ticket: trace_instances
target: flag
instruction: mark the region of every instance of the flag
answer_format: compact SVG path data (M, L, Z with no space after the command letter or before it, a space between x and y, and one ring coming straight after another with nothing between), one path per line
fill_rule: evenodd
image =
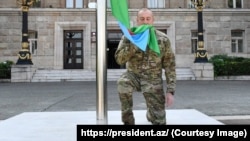
M155 33L155 28L151 25L142 25L135 27L130 27L130 19L128 11L128 7L127 0L110 0L111 8L112 15L118 20L118 23L125 37L128 39L139 48L144 51L146 51L147 45L148 45L150 49L151 49L159 55L160 54L160 50L158 44Z
M125 27L130 28L130 19L129 15L128 10L127 0L110 0L111 7L112 13L113 16L125 26Z

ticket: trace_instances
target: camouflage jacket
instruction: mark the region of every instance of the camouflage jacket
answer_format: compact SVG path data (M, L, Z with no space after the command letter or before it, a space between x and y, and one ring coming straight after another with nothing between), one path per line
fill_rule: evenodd
M141 50L133 44L126 38L123 36L119 44L115 54L115 58L117 63L121 65L127 64L126 65L126 67L129 72L132 72L136 74L136 75L148 80L158 79L162 79L162 70L165 70L165 73L167 85L167 92L175 92L176 82L176 71L175 56L172 50L171 45L169 40L165 34L157 30L156 31L156 35L158 42L158 43L160 50L160 56L159 56L153 51L147 47L147 49L145 52Z

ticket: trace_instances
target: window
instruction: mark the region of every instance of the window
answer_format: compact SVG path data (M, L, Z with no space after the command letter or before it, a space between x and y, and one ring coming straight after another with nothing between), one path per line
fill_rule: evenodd
M192 31L191 34L191 53L196 53L198 46L198 32L196 31Z
M36 8L40 8L41 6L41 0L34 0L33 6L32 7Z
M231 8L242 8L243 6L243 0L228 0L228 7Z
M243 51L243 40L244 32L240 30L234 30L236 31L231 31L231 37L232 35L231 39L232 37L231 44L231 52L234 53L243 53L244 49Z
M191 1L193 0L189 0L188 5L187 7L190 8L195 8L195 6L193 2Z
M83 8L84 2L84 0L66 0L66 8Z
M29 30L28 33L29 37L28 42L29 40L29 45L30 51L32 55L36 55L37 53L37 31Z
M165 8L165 0L147 0L148 9L149 8Z

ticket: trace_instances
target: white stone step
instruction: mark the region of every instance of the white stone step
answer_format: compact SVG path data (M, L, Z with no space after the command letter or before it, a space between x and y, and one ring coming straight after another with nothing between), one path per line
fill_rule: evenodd
M71 81L96 81L96 73L95 71L87 70L65 70L47 69L37 69L32 78L31 82L52 82ZM190 68L178 68L176 69L177 75L177 80L195 80L194 74ZM107 72L107 80L110 81L115 81L119 78L122 73L126 71L125 69L108 69ZM165 79L164 74L163 75L163 79Z
M107 111L107 123L98 121L96 115L96 111L72 111L68 112L30 112L22 113L16 116L0 122L0 140L3 141L77 141L77 125L96 125L100 124L105 125L122 125L120 111ZM209 116L194 109L178 109L174 110L166 110L167 120L167 125L224 125L224 124ZM134 114L136 121L136 125L151 125L151 123L147 121L146 116L146 110L134 110ZM99 130L102 130L101 126Z

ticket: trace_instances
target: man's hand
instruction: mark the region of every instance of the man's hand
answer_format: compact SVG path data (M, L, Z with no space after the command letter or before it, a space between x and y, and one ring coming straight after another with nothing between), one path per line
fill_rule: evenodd
M173 105L174 101L174 97L171 93L167 93L165 98L166 106L169 107L172 105Z

